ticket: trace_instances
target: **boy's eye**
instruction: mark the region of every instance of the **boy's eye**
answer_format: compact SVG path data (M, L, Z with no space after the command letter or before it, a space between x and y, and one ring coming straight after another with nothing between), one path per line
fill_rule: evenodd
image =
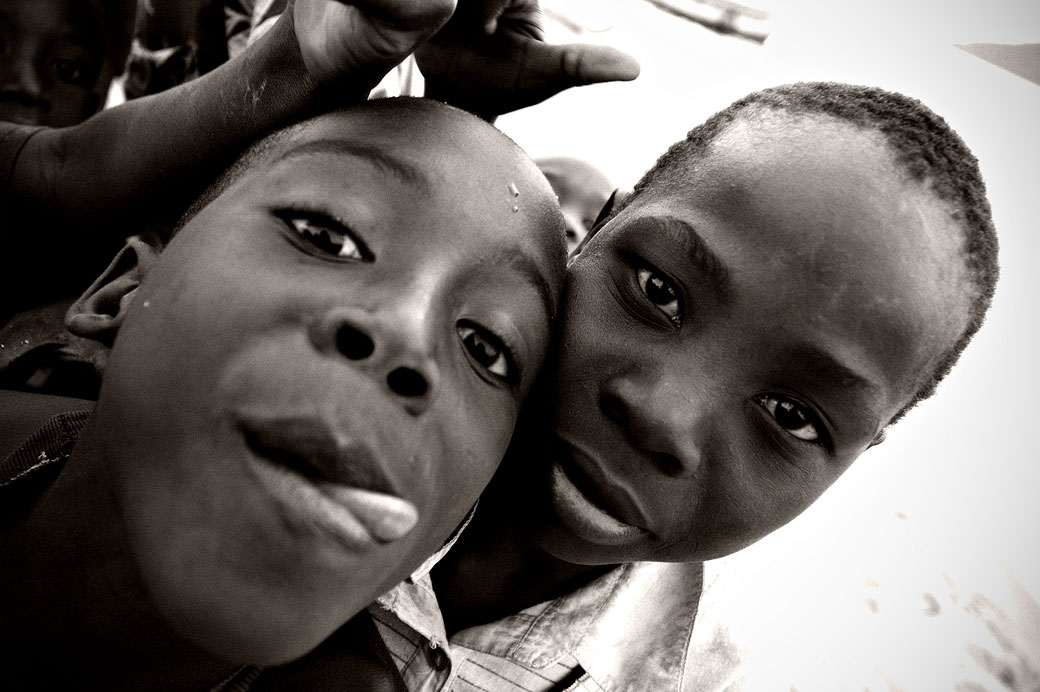
M679 302L679 292L670 280L650 268L640 265L636 270L636 279L640 289L649 301L659 310L676 326L681 326L682 320L682 313Z
M756 402L769 413L780 427L789 434L801 440L809 442L819 442L821 437L820 430L815 422L816 416L803 405L788 397L777 394L764 394L755 397Z
M60 81L74 85L85 85L88 81L88 71L83 65L76 61L58 58L52 61L51 64L54 73Z
M493 376L504 381L512 382L515 378L514 369L507 349L501 340L489 332L473 324L464 322L459 324L457 328L458 333L466 350L476 363Z
M289 211L280 214L282 220L303 239L321 251L338 258L366 261L371 261L374 257L361 240L354 235L341 223L323 214L314 212Z

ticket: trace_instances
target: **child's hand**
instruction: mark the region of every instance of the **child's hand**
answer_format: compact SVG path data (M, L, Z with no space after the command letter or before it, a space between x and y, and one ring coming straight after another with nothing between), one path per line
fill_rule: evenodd
M460 0L459 7L449 24L416 51L417 62L426 82L426 95L452 104L488 118L536 104L567 88L600 82L633 79L640 73L638 63L631 57L611 47L582 44L553 45L543 42L538 0Z
M339 80L349 78L351 87L367 85L367 89L374 87L385 74L414 50L417 45L438 31L451 16L456 0L354 0L350 3L338 0L296 0L291 9L295 32L305 66L309 75L319 87L336 86Z

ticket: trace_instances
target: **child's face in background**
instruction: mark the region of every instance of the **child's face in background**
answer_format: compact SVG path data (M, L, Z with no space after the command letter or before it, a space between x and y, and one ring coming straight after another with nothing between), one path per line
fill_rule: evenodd
M658 188L638 197L599 232L570 265L561 314L561 340L546 363L544 405L541 384L530 401L505 468L533 481L527 497L541 499L543 512L533 524L535 537L549 552L575 563L602 564L637 560L694 561L729 554L775 530L805 509L867 448L965 327L967 313L959 230L937 198L896 168L880 139L850 127L827 122L795 123L779 117L776 122L737 123L719 140L688 189ZM524 447L523 440L540 440L542 446Z
M89 3L76 0L0 0L0 120L23 124L62 127L76 124L95 114L102 104L106 84L99 84L99 77L110 72L105 63L104 42L99 24L93 15Z
M109 441L106 451L134 554L156 603L182 633L230 660L274 664L303 654L434 553L465 516L504 454L520 405L543 360L563 273L561 223L551 190L532 163L490 127L444 108L431 112L350 112L321 117L282 143L182 229L144 281L113 348L96 413Z
M567 249L569 253L578 247L593 225L601 209L614 190L614 186L604 174L586 161L570 157L552 157L537 160L539 167L549 181L558 197L566 226Z

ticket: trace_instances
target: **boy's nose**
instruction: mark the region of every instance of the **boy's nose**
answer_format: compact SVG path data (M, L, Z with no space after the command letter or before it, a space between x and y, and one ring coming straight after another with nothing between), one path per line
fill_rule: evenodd
M650 461L659 472L672 477L685 477L695 475L702 462L698 425L700 418L696 397L692 397L666 381L647 383L628 378L618 378L609 382L601 392L599 406L604 415L621 428L630 444Z
M43 85L33 60L28 57L15 55L0 60L0 88L3 92L16 93L20 94L22 98L28 101L35 101L43 98Z
M319 351L341 357L373 379L379 386L413 415L420 415L429 407L437 392L439 383L438 367L423 338L422 316L393 313L389 315L352 308L336 308L310 327L310 339Z

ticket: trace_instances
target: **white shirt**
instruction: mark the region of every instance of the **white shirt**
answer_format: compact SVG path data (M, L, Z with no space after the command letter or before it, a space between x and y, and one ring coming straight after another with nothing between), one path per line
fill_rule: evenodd
M409 689L415 692L541 692L569 690L588 692L651 692L688 690L699 666L689 658L705 648L693 640L693 626L702 592L703 570L701 564L630 563L617 568L568 595L532 607L492 623L463 630L448 639L429 576L420 572L382 597L369 610Z

